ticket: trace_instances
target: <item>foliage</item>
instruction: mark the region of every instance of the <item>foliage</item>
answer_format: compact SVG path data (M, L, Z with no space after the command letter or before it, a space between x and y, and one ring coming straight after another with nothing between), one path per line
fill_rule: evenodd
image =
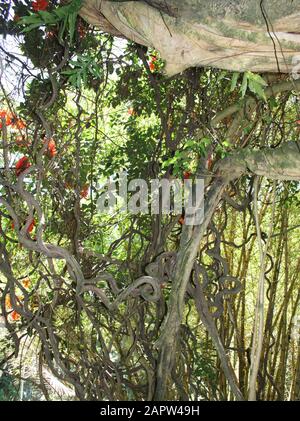
M240 93L242 98L245 97L245 96L247 89L257 96L257 97L266 101L266 97L264 92L264 88L268 85L267 83L260 75L252 73L253 72L246 71L243 76L242 81L240 88ZM235 72L232 77L231 84L231 91L232 91L236 88L240 74L237 72Z

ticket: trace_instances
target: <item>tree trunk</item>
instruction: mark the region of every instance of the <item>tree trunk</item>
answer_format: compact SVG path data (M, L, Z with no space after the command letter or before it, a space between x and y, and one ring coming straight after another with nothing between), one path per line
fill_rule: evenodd
M209 66L236 71L275 72L290 73L295 63L292 58L300 54L300 0L289 1L277 0L209 0L172 0L124 1L84 0L80 15L93 25L100 26L104 31L123 36L140 44L155 48L166 62L165 71L167 75L173 75L193 66Z

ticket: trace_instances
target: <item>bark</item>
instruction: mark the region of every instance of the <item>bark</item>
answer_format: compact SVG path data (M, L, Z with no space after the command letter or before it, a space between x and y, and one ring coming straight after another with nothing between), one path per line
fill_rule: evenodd
M277 180L289 180L300 181L300 142L298 141L285 142L281 147L271 149L273 148L267 148L259 150L246 149L236 152L224 159L220 161L217 167L221 174L231 174L232 180L248 172L260 176L264 176L270 179Z
M182 234L175 270L175 274L172 283L172 291L169 302L169 310L161 330L161 335L156 345L159 350L159 354L157 372L157 381L154 399L158 401L164 400L170 374L175 360L177 341L184 308L184 299L187 287L198 250L198 246L206 231L215 210L228 183L227 179L219 178L211 188L208 194L207 203L205 210L205 217L203 224L193 227L185 227Z
M201 225L193 227L184 227L178 254L177 261L172 282L172 290L169 302L169 309L161 331L161 335L157 344L159 351L156 388L153 400L164 400L170 378L170 374L176 358L176 349L184 307L184 299L200 243L202 239L225 190L230 181L238 178L247 173L264 176L279 180L300 180L300 147L298 142L288 142L275 149L267 148L263 150L255 151L248 149L238 151L220 161L216 169L219 176L209 190L205 203L205 218ZM230 367L223 358L223 368L229 375L228 379L232 392L237 400L243 400L242 396L232 377ZM222 357L223 353L216 339L218 354Z
M290 73L293 67L293 57L300 55L300 0L266 0L262 1L256 0L173 0L124 1L84 0L80 15L91 24L101 27L104 31L123 36L140 44L155 48L166 62L165 71L167 75L173 75L193 66L209 66L236 71L275 72Z

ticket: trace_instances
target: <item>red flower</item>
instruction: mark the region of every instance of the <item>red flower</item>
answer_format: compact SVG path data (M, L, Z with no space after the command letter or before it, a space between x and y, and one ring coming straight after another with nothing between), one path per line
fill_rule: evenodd
M29 161L28 157L24 156L18 161L17 161L15 169L16 175L18 176L23 173L26 169L30 167L31 165Z
M0 129L2 129L2 120L6 121L5 122L5 125L8 126L12 124L12 120L11 115L4 110L0 110Z
M151 61L150 63L149 61L149 68L151 72L154 72L156 68L155 64Z
M48 153L51 159L52 158L57 154L57 153L55 141L52 139L50 139L48 143Z
M12 320L16 321L20 319L20 317L21 317L19 313L18 313L14 310L11 314L11 316Z
M190 179L191 175L192 174L188 171L185 171L183 174L183 178L187 180L188 179Z
M27 233L31 233L33 230L35 226L35 220L33 219L29 226L27 230Z
M25 128L26 126L25 122L23 122L20 118L19 120L16 116L12 116L11 120L11 124L13 128L18 129L20 130Z
M148 63L150 71L153 72L156 70L156 66L155 62L157 61L157 57L155 56L151 56L149 63Z
M2 119L5 119L5 123L7 127L8 126L11 125L13 128L18 129L24 129L26 126L26 124L21 120L17 118L17 116L11 114L4 110L1 110L0 113L0 120L1 118L0 124L0 128L2 128Z
M89 185L87 184L84 186L83 187L80 193L80 195L81 197L86 199L88 196L89 189Z
M36 224L34 219L33 219L29 226L27 230L27 233L31 233L33 230ZM15 229L15 225L13 221L11 224L11 228L14 230Z
M185 221L184 217L182 216L181 216L178 221L178 222L180 225L184 225Z
M2 119L6 118L7 112L4 110L0 110L0 118Z
M48 8L49 2L48 0L37 0L32 2L32 8L35 12L40 11L46 10Z

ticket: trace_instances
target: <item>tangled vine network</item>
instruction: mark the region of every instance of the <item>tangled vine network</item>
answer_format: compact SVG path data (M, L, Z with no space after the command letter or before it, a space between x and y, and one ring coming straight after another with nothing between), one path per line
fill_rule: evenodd
M270 181L249 171L235 178L235 168L222 172L222 162L237 150L274 149L299 138L297 85L281 74L262 77L248 72L248 85L260 88L243 92L246 79L228 71L193 67L170 79L163 75L163 62L156 51L105 33L78 17L79 2L11 0L0 3L2 41L0 45L1 104L0 207L0 282L1 314L0 365L7 378L13 374L15 388L19 390L21 381L37 395L47 399L110 400L246 400L254 377L256 398L262 400L300 399L300 341L292 335L300 299L299 286L298 225L299 189L295 181ZM205 180L205 215L203 224L195 227L185 225L184 209L182 215L113 213L101 215L97 208L101 182L114 174L117 182L120 170L127 170L129 179L192 179L197 177ZM254 323L258 285L265 285L265 316L263 330L256 339ZM262 335L261 356L258 360L254 350L259 348ZM59 382L60 388L54 385L53 377Z

